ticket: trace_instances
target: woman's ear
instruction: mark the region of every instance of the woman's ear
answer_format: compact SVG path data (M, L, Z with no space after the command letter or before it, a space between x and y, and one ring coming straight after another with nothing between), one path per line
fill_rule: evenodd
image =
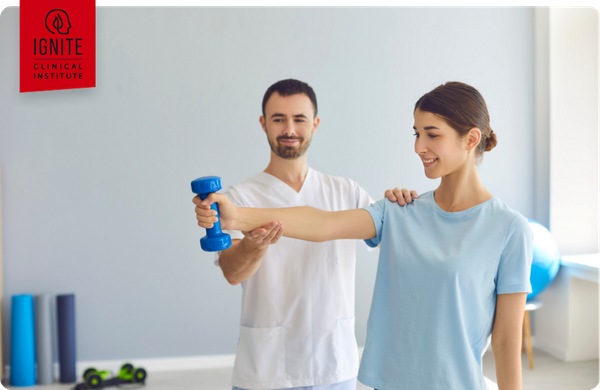
M475 150L479 143L481 139L481 133L480 129L475 127L475 128L470 129L469 132L466 137L467 141L466 146L466 150L470 152L471 151Z

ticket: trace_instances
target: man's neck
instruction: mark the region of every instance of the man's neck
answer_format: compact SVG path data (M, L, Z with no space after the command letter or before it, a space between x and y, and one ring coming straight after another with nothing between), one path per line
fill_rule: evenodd
M294 160L287 160L280 157L271 152L271 160L264 172L274 176L285 183L297 192L301 190L309 168L306 158L306 154Z

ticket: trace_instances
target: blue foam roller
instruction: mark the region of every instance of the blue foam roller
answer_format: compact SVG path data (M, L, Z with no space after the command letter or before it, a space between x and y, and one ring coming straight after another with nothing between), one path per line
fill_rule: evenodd
M63 295L57 295L57 311L58 333L58 345L60 369L60 383L72 383L76 382L76 343L75 320L75 296L72 294L67 294Z
M34 314L33 295L13 295L12 300L11 325L11 361L10 384L13 386L34 386L36 381L35 358Z

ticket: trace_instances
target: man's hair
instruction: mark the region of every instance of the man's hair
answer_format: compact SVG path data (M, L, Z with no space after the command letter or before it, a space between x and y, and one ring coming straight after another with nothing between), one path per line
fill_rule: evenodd
M317 114L317 103L316 96L312 88L307 83L294 79L285 79L277 82L270 86L265 93L262 103L262 112L264 117L266 104L271 95L276 92L280 95L284 97L297 94L304 94L311 100L315 118Z

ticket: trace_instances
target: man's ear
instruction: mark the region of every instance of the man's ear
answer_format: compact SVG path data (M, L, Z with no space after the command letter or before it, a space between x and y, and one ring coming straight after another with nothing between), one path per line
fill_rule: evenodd
M467 142L466 147L468 152L475 150L481 139L481 133L480 129L475 127L475 128L470 129L468 134L467 137Z
M266 133L266 128L265 123L266 125L266 121L264 117L264 116L261 115L259 118L259 121L264 132Z
M315 134L317 130L320 123L320 117L318 116L316 116L313 121L314 125L313 130L311 136Z

